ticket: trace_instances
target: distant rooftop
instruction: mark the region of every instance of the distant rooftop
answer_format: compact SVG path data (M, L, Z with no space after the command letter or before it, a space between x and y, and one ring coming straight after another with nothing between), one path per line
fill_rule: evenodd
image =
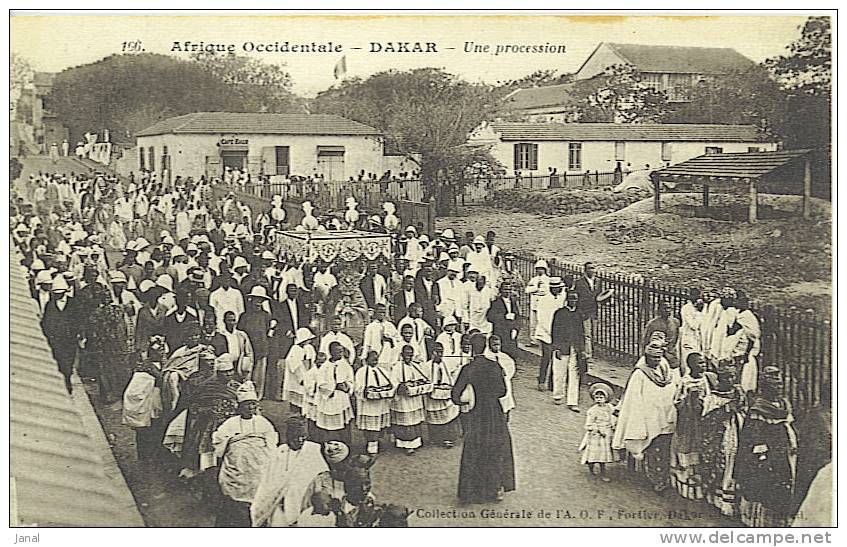
M758 142L760 138L756 127L751 125L685 124L626 124L604 123L513 123L497 122L491 124L491 128L500 135L502 141L656 141L667 142L672 141L695 142Z
M732 48L691 47L611 43L605 43L617 54L642 72L663 73L724 74L737 70L744 70L755 63Z
M517 89L503 99L502 104L503 109L525 110L549 107L563 106L568 104L572 101L570 93L573 84L568 83L538 87Z
M270 134L313 135L381 135L380 131L372 127L336 115L310 114L235 113L231 112L198 112L162 120L137 133L136 136L147 136L176 133L214 134L219 133Z

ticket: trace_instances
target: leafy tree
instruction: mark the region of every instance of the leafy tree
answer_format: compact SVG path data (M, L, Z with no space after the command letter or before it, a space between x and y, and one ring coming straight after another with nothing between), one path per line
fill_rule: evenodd
M825 153L817 158L817 165L812 171L823 173L821 179L829 180L827 175L830 163L827 155L831 153L831 81L832 75L831 22L829 17L810 17L800 29L801 36L787 46L788 54L766 60L764 64L788 92L784 138L786 147L824 149Z
M18 102L25 87L32 83L33 74L33 70L29 61L22 56L16 53L12 53L10 57L10 107L11 119L19 119L21 114L26 114L17 112Z
M801 36L787 46L788 54L768 59L765 64L784 87L792 92L804 95L829 97L831 93L832 56L831 49L831 23L829 17L810 17L801 28Z
M701 82L690 91L690 101L673 105L661 120L666 123L733 124L746 124L755 125L763 135L778 139L783 136L787 101L787 95L771 77L765 68L753 64L750 68L737 71Z
M494 102L491 87L469 83L439 69L422 68L408 71L393 70L376 74L365 80L352 79L321 93L313 100L311 110L317 113L337 114L375 127L384 132L386 151L404 155L419 166L419 171L429 195L434 195L437 187L447 193L455 192L456 184L471 170L486 166L496 169L499 165L486 149L465 147L468 133L489 117L493 111Z
M67 69L57 75L49 100L51 109L69 129L71 140L82 140L82 135L88 131L99 132L107 127L114 136L130 136L161 119L199 111L243 111L243 103L240 98L230 93L230 87L216 75L197 63L162 55L144 53L132 55L112 55L94 63Z
M233 53L207 52L198 52L191 56L192 60L201 65L232 88L232 93L237 95L243 106L244 111L282 113L303 111L302 101L291 92L291 76L281 65L266 63L250 57L237 55Z
M572 87L571 94L574 99L574 119L579 122L634 123L659 122L668 111L668 102L665 94L654 89L643 81L641 75L634 66L627 64L618 64L606 68L602 74L590 79L576 81Z

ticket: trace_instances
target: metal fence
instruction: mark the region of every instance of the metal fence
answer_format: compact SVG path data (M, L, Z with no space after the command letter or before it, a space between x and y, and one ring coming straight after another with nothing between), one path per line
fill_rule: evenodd
M823 319L813 313L790 310L778 310L771 306L756 306L754 302L751 308L760 321L762 330L760 366L775 365L784 373L786 395L797 410L802 411L830 403L832 386L832 326L829 320ZM675 316L680 316L682 306L686 301L687 290L634 276L604 272L598 272L597 276L602 287L615 289L615 296L610 304L599 306L592 334L593 345L600 353L614 358L634 361L641 353L641 339L643 326L657 314L659 301L669 302ZM516 253L514 263L515 268L527 282L534 274L534 264L538 257L525 253ZM582 267L554 260L548 260L552 276L582 275ZM529 310L529 295L520 294L521 309Z
M831 402L832 376L832 326L830 321L807 312L777 309L751 303L751 308L760 320L762 330L760 366L776 365L785 375L786 393L796 409L802 411ZM597 352L618 359L635 360L640 355L642 330L647 321L656 316L659 302L669 302L675 316L679 316L688 290L635 276L600 271L597 275L602 287L614 289L615 293L612 303L600 306L592 335ZM302 194L289 193L287 205L295 206L306 198L312 199L318 207L339 209L348 195L355 195L360 204L360 211L379 211L386 195L367 192L368 185L377 183L348 183L353 187L352 194L341 184L326 192L327 183L321 183L317 190ZM407 223L421 223L430 234L434 229L434 204L397 200L399 216ZM513 266L527 282L534 274L534 265L538 257L528 253L516 252ZM262 189L218 185L215 194L234 190L265 206L273 193L254 195ZM577 277L582 274L582 266L549 259L550 275L563 277L569 274ZM529 310L529 296L521 292L519 298L522 310ZM289 215L292 222L300 222L293 210Z
M586 171L585 173L536 176L531 175L518 177L496 177L472 179L467 179L460 182L456 193L458 205L462 206L486 204L492 202L495 192L515 189L542 190L561 188L581 189L610 187L622 181L623 173L617 175L613 172Z
M355 197L360 206L369 209L377 208L386 200L423 202L423 190L421 180L370 181L330 181L316 180L314 181L282 182L254 183L235 186L242 192L270 200L275 195L281 195L283 200L296 199L301 201L310 200L319 207L325 210L346 209L345 200L349 197Z
M302 202L308 200L318 208L318 213L333 211L339 212L346 209L345 200L351 196L355 197L358 203L357 209L361 214L381 214L383 204L387 201L392 201L395 205L398 217L403 219L404 223L422 227L428 233L433 233L435 229L435 203L404 199L401 187L393 195L375 191L372 187L375 183L334 183L318 182L316 183L302 183L233 185L217 184L213 186L213 192L217 200L229 192L234 192L239 199L247 203L253 212L267 212L270 208L270 201L274 195L282 195L284 205L289 223L295 225L303 219ZM404 184L408 190L414 188ZM401 186L398 181L395 188ZM401 181L406 183L419 181Z
M294 198L302 200L310 199L317 205L325 209L344 209L346 197L353 196L362 205L368 208L376 207L388 198L397 201L425 202L424 184L419 180L369 181L333 181L312 180L308 181L252 183L237 186L242 192L268 199L280 194L284 199ZM613 186L622 180L622 174L617 175L613 172L586 171L586 173L557 175L510 177L495 177L459 180L455 193L458 206L489 204L497 191L517 189L546 190L560 188L600 188Z

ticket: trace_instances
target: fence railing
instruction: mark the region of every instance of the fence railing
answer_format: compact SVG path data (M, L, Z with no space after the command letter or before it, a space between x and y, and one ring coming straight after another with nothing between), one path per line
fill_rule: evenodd
M757 306L754 302L750 307L760 320L762 331L759 366L773 365L778 366L785 376L786 393L795 408L802 411L831 402L832 376L832 327L830 321L810 313L791 310L779 310L769 306ZM679 316L687 294L685 289L634 276L600 271L597 275L602 287L615 289L612 304L600 306L592 335L594 345L599 353L620 359L634 360L641 354L641 338L644 325L657 314L659 301L670 303L674 315ZM386 198L385 194L372 192L368 186L376 183L324 183L303 192L307 183L293 183L294 192L280 188L279 193L290 198L287 204L294 206L305 199L311 199L321 208L343 209L344 199L353 194L360 203L359 211L379 211ZM398 214L405 224L420 222L431 234L434 228L434 204L397 200ZM534 264L539 257L518 251L515 255L514 267L527 282L534 274ZM255 194L267 191L267 185L257 188L218 185L216 191L225 192L233 189L266 205L273 193ZM548 259L551 275L564 277L569 274L577 277L582 274L582 266ZM529 310L529 296L521 292L519 299L523 310ZM291 222L298 223L300 217L290 213Z
M422 202L423 196L421 180L369 181L316 181L252 183L234 186L242 192L270 200L275 195L280 195L284 199L310 200L317 206L325 210L346 209L345 201L349 197L354 197L363 208L377 208L386 200Z
M782 371L785 379L785 394L796 409L802 411L831 402L832 378L832 327L830 321L809 312L776 309L771 306L758 306L753 303L751 309L760 320L762 332L759 366L775 365ZM634 360L641 354L641 339L644 325L657 314L659 301L670 303L673 315L680 317L682 305L686 302L687 290L634 276L604 272L598 272L597 276L603 289L614 288L614 297L610 304L599 306L592 334L593 345L600 353L614 358ZM515 253L514 267L526 281L534 275L534 265L538 257L524 253ZM554 260L548 260L550 275L563 277L569 274L578 277L582 275L582 267ZM519 297L522 310L529 310L529 296L522 293Z
M419 180L369 181L315 181L251 183L236 186L246 193L269 199L276 194L286 198L312 199L316 205L330 209L345 209L344 199L352 195L359 203L369 207L382 202L387 198L423 203L425 195L424 186ZM537 176L537 175L467 179L459 181L455 190L457 205L478 205L490 203L496 192L504 190L521 189L543 190L561 188L600 188L613 186L619 182L626 173L587 171L585 173Z

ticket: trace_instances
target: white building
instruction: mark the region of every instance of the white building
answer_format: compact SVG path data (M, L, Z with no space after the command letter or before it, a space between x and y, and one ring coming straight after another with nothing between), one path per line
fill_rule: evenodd
M127 152L119 165L119 172L146 170L168 175L220 177L227 168L248 172L254 177L262 175L322 175L326 181L345 181L363 171L379 176L389 169L396 173L405 168L414 169L399 156L385 156L383 135L375 128L334 115L199 112L163 120L137 133L137 147Z
M468 143L474 145L488 145L493 156L503 164L508 172L519 171L524 175L546 175L550 167L556 168L560 174L575 174L587 171L612 172L619 161L624 169L635 170L649 167L654 169L684 161L703 154L777 150L776 142L763 142L753 125L661 124L565 123L492 123L482 125L471 134Z

